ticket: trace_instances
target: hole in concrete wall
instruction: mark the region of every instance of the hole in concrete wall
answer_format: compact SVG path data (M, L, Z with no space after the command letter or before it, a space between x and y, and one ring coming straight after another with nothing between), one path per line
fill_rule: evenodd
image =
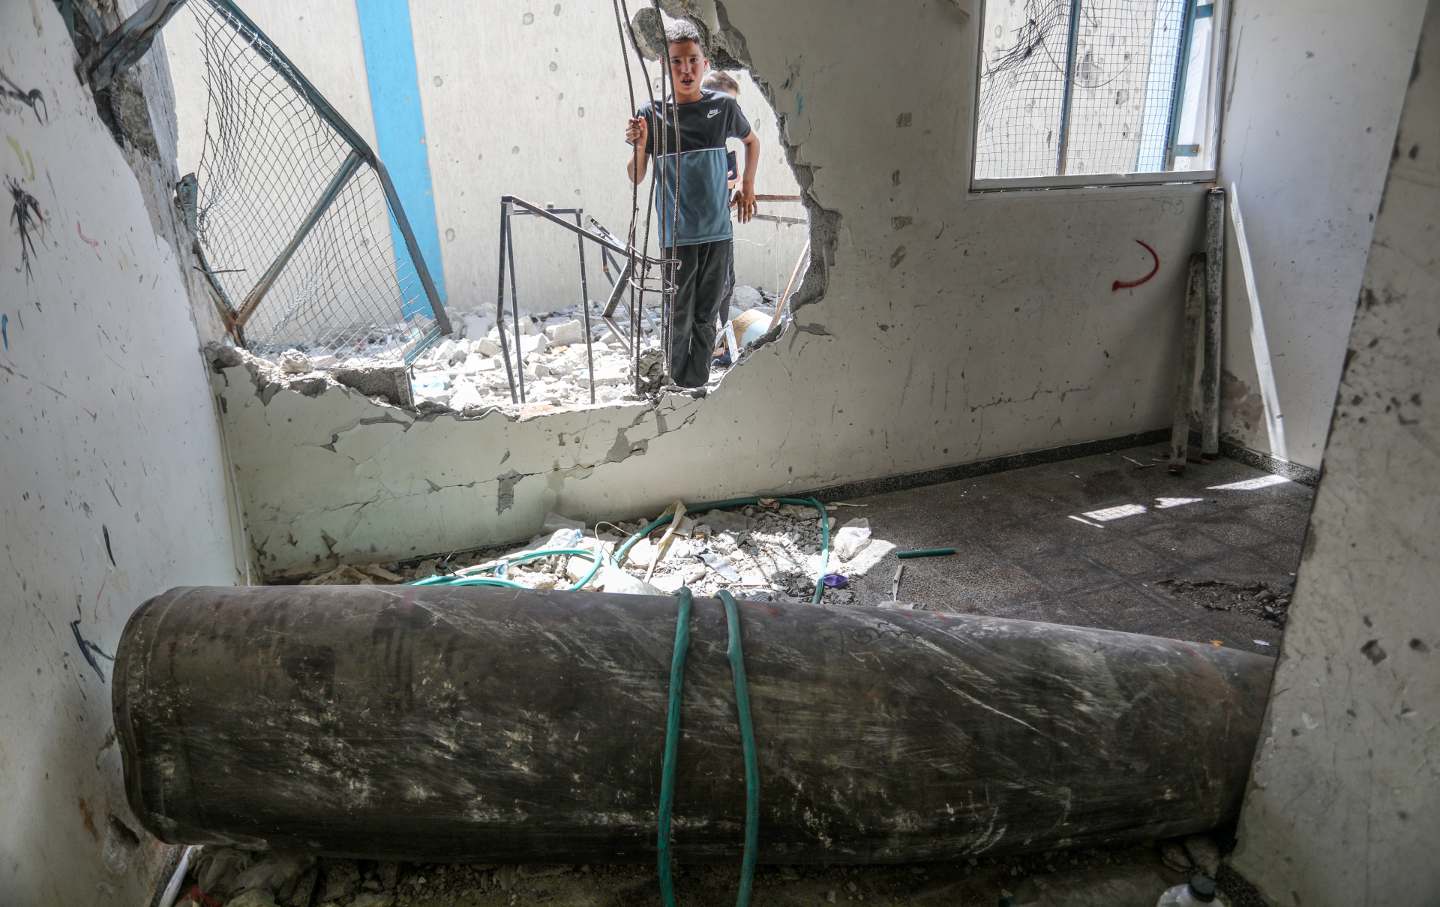
M395 177L423 249L431 235L430 268L442 286L455 331L412 359L413 394L397 395L422 409L459 411L507 405L523 380L526 402L565 406L589 404L592 367L595 403L634 397L633 360L626 341L599 317L622 268L616 255L605 261L596 245L586 242L584 279L575 235L537 216L511 216L508 226L512 247L501 253L501 197L513 195L543 208L576 209L583 226L598 224L623 241L630 223L632 196L624 170L627 149L621 135L631 109L619 33L608 7L569 8L531 23L500 23L465 10L412 15L415 91L424 115L408 126L420 135L397 135L388 94L354 77L360 71L377 81L362 21L356 24L365 40L320 46L303 40L301 15L283 4L257 4L246 12L377 149ZM778 335L776 314L819 297L814 281L806 281L811 204L802 199L809 175L793 165L762 81L749 76L744 42L717 5L718 17L703 25L715 61L735 78L740 106L761 142L756 220L734 226L734 288L728 299L731 330L718 329L709 387L716 385L746 347ZM176 76L181 173L199 166L210 109L204 87L206 61L178 35L166 44ZM394 358L393 327L379 324L367 331L347 332L346 344L296 341L299 354L284 358L282 347L268 352L296 380L325 383L309 372ZM643 307L640 372L657 380L662 328L658 293L649 292ZM488 42L527 48L517 76L515 54L475 54L473 44L452 39L454 33L485 35ZM637 105L649 97L634 50L629 51ZM400 143L427 149L408 175ZM497 319L497 287L503 288L507 342L502 345ZM269 293L314 292L307 282L280 282ZM660 60L646 60L653 92L660 93ZM650 187L648 179L639 193L641 243ZM591 345L586 349L582 299L589 301ZM651 223L650 253L658 258L658 224ZM741 143L730 141L739 171L745 163ZM623 304L613 320L629 328ZM419 185L419 197L407 196L406 186Z

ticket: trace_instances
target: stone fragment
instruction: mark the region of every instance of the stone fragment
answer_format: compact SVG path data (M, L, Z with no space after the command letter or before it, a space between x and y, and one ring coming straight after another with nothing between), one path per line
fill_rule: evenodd
M493 325L493 318L477 312L467 312L460 318L460 336L470 339L483 338Z
M583 342L584 338L583 324L577 319L548 324L545 329L545 334L552 344L573 344Z
M499 355L502 351L502 347L498 340L489 336L485 336L473 341L471 345L472 351L486 357Z
M280 363L283 373L291 375L303 374L312 370L312 364L310 358L304 353L295 349L285 350L280 357Z
M369 365L364 366L337 368L332 373L332 377L339 383L356 390L368 397L381 397L393 405L410 408L414 403L408 368L403 365Z
M836 532L832 542L832 546L835 553L840 559L847 561L852 559L864 548L870 543L871 533L867 519L860 518L849 521Z

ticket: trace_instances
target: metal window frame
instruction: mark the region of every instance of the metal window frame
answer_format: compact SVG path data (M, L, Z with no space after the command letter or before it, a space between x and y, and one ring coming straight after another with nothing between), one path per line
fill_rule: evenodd
M1209 6L1213 21L1208 68L1212 90L1205 110L1207 153L1211 166L1201 170L1114 173L1110 174L1063 174L1063 158L1057 157L1057 176L986 178L975 178L982 79L984 70L985 12L990 0L981 0L978 26L975 30L975 62L969 136L969 192L972 196L993 193L1032 190L1122 188L1143 186L1190 185L1216 181L1220 154L1221 108L1217 102L1225 90L1230 0L1214 0L1210 4L1197 0L1186 0L1185 29L1177 55L1177 76L1183 68L1190 52L1189 44L1196 8L1202 5ZM1077 34L1073 13L1083 0L1072 0L1072 19L1067 32L1067 48L1065 99L1062 104L1062 129L1068 131L1068 109L1073 73L1070 63ZM1167 125L1166 166L1173 167L1173 123ZM1057 149L1057 155L1064 155L1063 138Z

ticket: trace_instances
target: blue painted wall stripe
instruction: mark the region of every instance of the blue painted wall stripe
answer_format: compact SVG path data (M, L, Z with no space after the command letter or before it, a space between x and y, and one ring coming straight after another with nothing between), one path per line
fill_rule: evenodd
M428 156L408 0L355 0L364 54L378 153L388 170L442 301L445 297L443 265ZM397 273L413 273L412 262L401 235L392 219L392 237L397 260ZM405 308L405 316L429 311L423 294Z

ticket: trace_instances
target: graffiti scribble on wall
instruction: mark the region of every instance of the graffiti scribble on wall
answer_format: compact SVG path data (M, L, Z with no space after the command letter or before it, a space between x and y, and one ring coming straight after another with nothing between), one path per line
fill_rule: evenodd
M0 96L17 101L29 107L34 114L38 122L43 125L48 119L48 110L43 95L39 89L24 90L9 77L4 71L0 69Z
M18 181L12 178L7 178L7 184L12 200L10 222L16 231L20 241L20 256L28 281L32 275L31 258L35 253L34 238L44 226L45 221L37 199L23 188Z

